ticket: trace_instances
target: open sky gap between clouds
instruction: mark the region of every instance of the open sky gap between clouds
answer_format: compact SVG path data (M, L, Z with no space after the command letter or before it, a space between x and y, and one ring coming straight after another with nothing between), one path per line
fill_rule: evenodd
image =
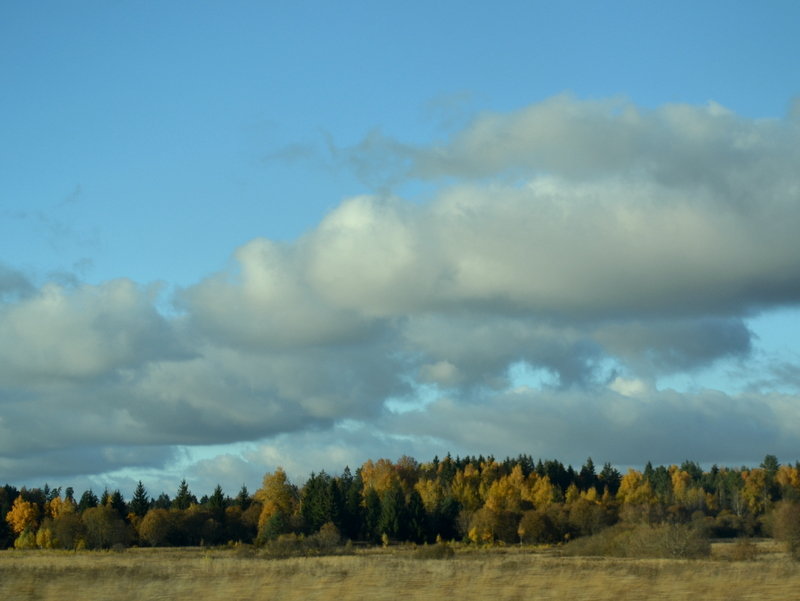
M0 266L0 471L7 480L164 466L176 445L214 445L246 441L315 438L321 447L368 445L377 438L435 442L429 447L501 455L525 452L577 462L589 455L616 463L693 460L734 463L757 460L767 452L795 458L800 440L797 366L789 363L765 377L757 366L749 318L800 303L800 121L791 115L781 121L743 118L719 106L667 105L646 111L625 100L584 101L564 94L509 114L485 113L441 143L419 147L373 133L357 146L336 150L336 159L355 169L377 170L383 182L425 181L436 190L426 203L382 192L346 199L306 235L288 243L255 238L234 251L229 267L175 293L173 313L158 311L159 285L120 279L98 284L35 283L15 266ZM702 369L732 360L753 383L746 392L711 390L680 392L659 387L659 379ZM546 382L522 387L510 377L510 367L521 364L548 376ZM393 413L385 405L388 399L408 399L413 410ZM363 425L343 432L342 422ZM416 404L424 388L430 398Z

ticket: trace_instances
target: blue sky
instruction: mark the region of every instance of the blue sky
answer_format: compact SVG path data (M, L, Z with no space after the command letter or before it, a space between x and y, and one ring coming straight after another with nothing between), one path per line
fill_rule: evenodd
M5 3L0 12L0 481L130 490L139 478L154 492L171 491L184 476L200 494L220 482L231 493L281 464L298 480L321 467L335 472L369 458L473 453L530 454L579 464L588 456L622 466L655 462L756 463L769 452L788 462L798 460L800 248L792 229L800 217L800 84L796 72L800 10L794 2L504 2L499 4L346 2L75 2Z

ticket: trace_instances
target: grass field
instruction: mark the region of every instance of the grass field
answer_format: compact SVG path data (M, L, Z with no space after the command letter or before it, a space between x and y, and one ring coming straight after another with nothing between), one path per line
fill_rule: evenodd
M70 598L92 601L162 600L225 601L266 600L378 600L382 599L427 600L611 600L630 599L787 601L800 598L800 568L772 543L760 543L757 558L749 561L730 561L731 544L716 544L711 560L660 560L589 558L566 558L529 549L511 548L476 550L460 549L452 560L417 559L408 549L377 550L350 555L308 558L270 559L242 556L231 550L176 549L132 549L120 552L0 551L0 580L5 598L13 600L61 601Z

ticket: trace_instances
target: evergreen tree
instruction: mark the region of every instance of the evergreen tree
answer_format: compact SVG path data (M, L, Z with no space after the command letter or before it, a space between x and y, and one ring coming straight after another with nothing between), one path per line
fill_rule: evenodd
M412 490L409 496L406 511L406 525L405 539L417 543L421 543L427 540L433 541L427 530L428 521L424 505L421 496L417 490Z
M329 492L331 500L331 520L341 534L343 531L343 526L344 516L346 513L346 505L345 498L342 492L339 478L331 478L329 485Z
M150 500L145 488L140 480L137 485L130 503L129 508L132 513L140 517L144 517L145 516L150 507Z
M283 511L278 510L269 517L264 523L259 530L258 537L258 542L263 544L265 542L276 539L278 536L289 532L289 522Z
M382 534L388 535L390 539L403 540L407 540L408 515L405 498L402 488L398 483L394 483L384 494L381 500L381 510L378 525L378 531Z
M127 518L127 506L119 490L116 490L109 495L105 504L112 508L121 518Z
M91 489L87 489L82 495L78 503L78 510L82 513L87 509L99 506L99 498L95 495Z
M458 467L448 452L446 457L441 461L438 470L438 479L443 488L448 488L450 485L458 470Z
M698 482L701 480L703 473L702 469L696 462L687 460L680 465L680 470L688 473L691 478L693 482Z
M197 503L197 499L191 492L185 479L183 479L180 484L175 497L172 502L172 508L182 510L188 509L193 503Z
M381 533L380 524L382 510L380 497L374 488L369 488L365 494L364 499L364 506L363 533L365 539L372 542L376 542L380 540Z
M246 511L250 506L252 502L252 499L248 491L247 487L243 484L239 492L234 500L233 504L241 508L242 511Z
M10 527L9 523L6 521L6 517L11 510L14 501L19 494L15 488L7 484L0 488L0 549L9 547L13 545L14 538L14 534Z
M461 507L456 499L448 495L443 501L435 515L435 526L432 531L437 535L441 536L445 540L455 540L458 536L458 529L457 522Z
M224 519L225 511L227 504L225 496L220 485L218 484L209 498L206 504L214 519L221 523Z
M776 476L780 467L780 463L775 455L766 455L760 466L765 471L765 478L768 498L772 501L774 501L778 499L780 495L780 488L776 482Z
M667 504L671 502L672 492L672 478L667 468L661 465L656 468L651 470L649 477L645 474L645 478L650 484L653 492L662 504Z
M336 481L336 486L341 496L341 504L338 509L340 522L338 526L342 535L352 540L357 539L364 529L364 509L361 492L363 484L359 475L353 476L347 466L342 475Z
M331 493L331 478L323 470L318 476L313 473L302 489L300 511L308 534L318 531L323 524L332 521L333 515L333 501Z
M166 510L171 508L172 504L170 497L166 493L162 492L152 503L152 509L164 509Z
M599 483L601 487L608 488L610 494L614 496L619 488L622 477L619 471L608 462L606 462L599 476Z
M587 492L590 488L596 488L598 482L594 463L591 457L588 457L581 469L578 476L578 488Z

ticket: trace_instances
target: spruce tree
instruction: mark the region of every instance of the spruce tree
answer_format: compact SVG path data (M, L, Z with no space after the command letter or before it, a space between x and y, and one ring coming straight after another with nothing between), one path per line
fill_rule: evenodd
M234 504L240 507L242 511L247 510L250 506L252 502L252 499L246 486L243 484L239 492L234 500Z
M189 508L192 503L196 503L196 498L192 494L185 479L182 479L175 497L172 502L172 507L176 509L184 510Z
M127 506L122 495L119 490L116 490L108 496L106 504L114 510L120 518L127 518Z
M142 518L146 514L150 507L150 500L145 488L140 480L137 485L130 503L129 508L132 513Z
M78 503L78 510L82 513L87 509L98 506L99 502L98 498L91 489L87 489L82 495Z
M221 523L223 521L227 504L225 496L219 483L215 488L213 494L208 498L207 505L208 509L210 510L215 520Z
M332 521L333 513L333 500L331 494L331 478L323 470L318 476L313 473L302 489L300 511L308 533L317 532L323 524Z
M399 483L395 483L384 494L381 500L381 511L378 526L378 531L382 534L388 535L390 539L402 540L406 540L407 536L408 516L405 498L402 488Z

